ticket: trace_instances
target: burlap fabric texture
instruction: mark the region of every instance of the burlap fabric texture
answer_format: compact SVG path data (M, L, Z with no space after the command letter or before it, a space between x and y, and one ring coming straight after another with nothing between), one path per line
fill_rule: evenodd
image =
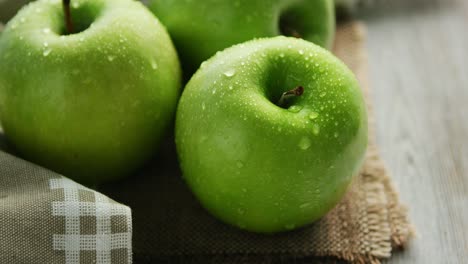
M248 233L226 225L213 218L199 205L182 180L177 164L173 144L165 145L154 162L137 175L120 182L101 186L97 189L120 203L115 202L100 193L84 187L64 177L0 151L0 263L128 263L132 261L132 252L135 263L287 263L291 261L305 263L328 262L338 260L360 263L377 263L382 259L390 257L392 250L404 246L412 234L406 211L400 202L389 177L380 159L374 140L372 110L369 103L370 123L370 134L369 147L365 164L344 198L335 208L319 221L305 228L291 232L274 235L263 235ZM365 29L360 23L353 22L339 25L334 51L356 74L369 102L367 76L367 63L364 44L365 40Z

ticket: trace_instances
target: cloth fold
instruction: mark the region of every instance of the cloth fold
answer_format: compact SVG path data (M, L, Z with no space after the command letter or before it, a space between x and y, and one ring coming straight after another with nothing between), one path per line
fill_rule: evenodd
M132 263L132 232L131 211L129 207L118 203L99 193L62 176L20 159L0 150L0 263L94 263Z

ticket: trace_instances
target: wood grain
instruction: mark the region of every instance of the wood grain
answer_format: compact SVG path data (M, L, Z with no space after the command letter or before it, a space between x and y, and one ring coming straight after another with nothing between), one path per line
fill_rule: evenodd
M468 58L468 2L464 0L456 1L439 0L415 1L418 2L396 0L389 4L376 5L360 13L368 27L368 44L371 82L377 121L377 140L384 158L392 174L401 193L401 199L409 205L411 218L415 225L418 236L406 250L395 254L387 263L466 263L468 256Z

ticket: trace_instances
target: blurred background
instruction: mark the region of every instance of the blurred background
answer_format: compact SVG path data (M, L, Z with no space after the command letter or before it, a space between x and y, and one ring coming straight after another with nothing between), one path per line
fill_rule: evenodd
M468 0L337 0L341 16L361 20L366 24L368 33L367 40L370 85L375 110L377 139L383 157L401 194L401 200L409 205L411 218L415 225L418 237L406 250L395 254L387 263L466 263L468 254L468 180ZM6 23L27 0L0 0L0 21Z

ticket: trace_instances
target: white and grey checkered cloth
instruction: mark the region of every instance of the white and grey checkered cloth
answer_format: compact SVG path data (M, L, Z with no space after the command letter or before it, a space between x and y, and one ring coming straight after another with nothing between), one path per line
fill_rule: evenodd
M132 230L131 211L129 207L118 203L99 193L64 177L0 151L0 263L65 263L69 264L90 263L132 263Z

